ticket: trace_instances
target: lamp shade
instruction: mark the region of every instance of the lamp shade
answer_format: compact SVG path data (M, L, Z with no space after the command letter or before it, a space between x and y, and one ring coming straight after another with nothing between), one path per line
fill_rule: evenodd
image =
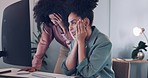
M133 33L135 36L139 36L140 35L144 32L144 28L134 27L133 29Z

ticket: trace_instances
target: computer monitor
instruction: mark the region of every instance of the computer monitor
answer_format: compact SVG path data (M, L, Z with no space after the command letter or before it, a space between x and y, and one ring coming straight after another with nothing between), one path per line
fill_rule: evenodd
M29 0L23 0L19 1L8 6L4 9L2 23L2 48L4 53L5 51L6 55L7 56L3 56L3 61L6 63L14 65L25 66L31 66L31 60L32 62L31 53L31 45L30 28L30 21L29 4Z

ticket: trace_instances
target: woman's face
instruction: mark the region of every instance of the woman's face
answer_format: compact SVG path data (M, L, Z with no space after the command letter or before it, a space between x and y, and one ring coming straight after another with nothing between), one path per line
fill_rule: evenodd
M79 21L80 17L79 17L74 13L70 13L68 17L69 27L69 31L74 40L76 37L76 30L77 22Z

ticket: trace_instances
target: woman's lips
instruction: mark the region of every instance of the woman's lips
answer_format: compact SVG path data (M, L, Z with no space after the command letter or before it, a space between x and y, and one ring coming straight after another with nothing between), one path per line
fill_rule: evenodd
M70 32L70 33L73 39L75 39L75 37L76 33L71 31Z
M76 34L75 32L71 32L74 37Z

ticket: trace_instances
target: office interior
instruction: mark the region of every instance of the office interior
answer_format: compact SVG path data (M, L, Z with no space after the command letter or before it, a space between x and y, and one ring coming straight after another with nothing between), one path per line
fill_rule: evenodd
M93 25L95 25L99 30L107 35L110 39L112 43L112 48L111 52L112 54L112 58L132 59L131 56L132 52L134 49L134 47L138 45L139 41L143 41L146 42L147 45L148 43L144 36L142 35L138 36L134 36L133 33L133 28L136 27L140 27L145 29L145 35L148 36L148 0L99 0L97 8L94 11L94 21ZM47 64L46 68L41 68L44 70L42 71L53 72L57 59L59 51L59 49L61 45L57 42L54 40L49 47L47 53L48 57L46 60ZM148 73L148 64L143 63L145 64L140 64L138 69L134 69L136 68L136 64L133 64L130 71L132 75L132 77L131 78L141 77L142 78L147 78ZM35 40L32 32L36 32L37 30L35 21L33 18L33 12L32 10L34 6L38 0L29 0L30 14L30 19L31 41ZM5 7L20 0L0 0L0 32L1 32L2 24L3 10L4 12ZM21 68L25 66L22 66L12 65L4 63L2 58L0 58L0 68L5 68L14 67ZM144 60L147 60L148 58L148 51L145 51L144 52ZM0 50L2 49L1 46L2 41L0 37ZM135 74L136 73L140 73L140 77L139 74ZM31 46L35 46L37 45L33 45ZM146 48L147 50L148 50L148 48ZM1 38L1 33L0 35Z

